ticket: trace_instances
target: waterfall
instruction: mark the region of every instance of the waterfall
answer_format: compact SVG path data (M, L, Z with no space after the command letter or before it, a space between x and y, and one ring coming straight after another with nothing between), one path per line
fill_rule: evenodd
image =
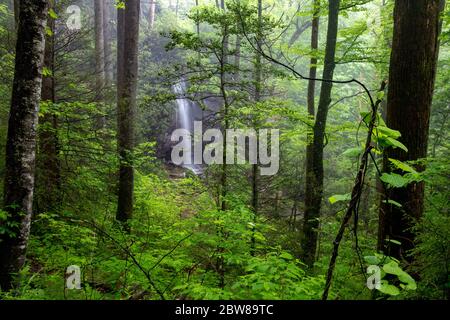
M183 97L186 92L187 88L185 81L182 80L173 86L173 91L177 97L176 101L178 109L178 128L188 130L192 135L193 131L194 117L192 107L195 105L187 99ZM195 174L198 175L202 173L202 169L200 165L194 164L194 155L192 151L191 158L191 164L185 164L182 166L190 170ZM193 146L188 144L188 142L183 140L183 143L186 143L185 148L191 148L193 151Z

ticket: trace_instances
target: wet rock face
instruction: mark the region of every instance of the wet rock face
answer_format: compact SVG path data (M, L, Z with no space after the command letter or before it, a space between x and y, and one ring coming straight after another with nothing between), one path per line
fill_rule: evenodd
M157 142L157 157L169 163L171 162L171 157L172 149L178 142L171 141L171 136L173 131L179 128L186 129L193 133L194 121L201 121L203 125L203 131L213 128L219 127L220 123L215 115L221 106L220 99L214 98L203 99L201 104L186 97L189 86L183 79L179 83L173 86L172 90L178 99L172 103L173 111L169 120L170 125L164 135ZM199 167L197 168L193 167L189 169L195 174L201 174L203 168Z

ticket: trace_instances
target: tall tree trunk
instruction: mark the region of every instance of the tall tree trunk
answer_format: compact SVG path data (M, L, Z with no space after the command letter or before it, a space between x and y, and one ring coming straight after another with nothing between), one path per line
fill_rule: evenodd
M262 60L261 53L257 51L255 58L255 75L254 73L255 81L255 93L254 98L255 102L261 102L262 84ZM252 164L252 207L254 212L256 216L258 212L258 198L259 194L258 177L258 164ZM257 45L259 49L262 45L262 0L258 0L258 22L257 41ZM254 125L258 130L258 124L256 123Z
M312 149L312 172L306 175L305 205L305 209L303 231L303 258L305 263L310 267L314 264L317 245L320 212L323 193L323 154L325 133L328 110L331 100L332 82L326 81L322 83L318 109L313 130L314 134ZM329 0L328 24L327 37L323 75L322 78L328 80L333 80L335 65L335 55L337 39L339 11L340 0Z
M95 39L95 57L96 89L96 101L103 101L103 92L105 85L105 71L104 32L103 25L104 27L104 0L94 0Z
M110 4L108 0L104 0L103 7L103 33L104 55L104 64L105 80L105 84L108 88L112 84L113 80L112 56L111 41L112 43L111 20L111 9Z
M119 8L118 45L119 50L118 59L123 59L118 61L118 143L120 162L120 169L117 220L125 222L132 217L133 207L133 198L134 178L132 153L134 148L134 121L136 105L137 82L138 74L138 57L140 2L139 0L125 0L125 12L121 13Z
M317 75L317 61L318 63L317 54L318 47L319 27L319 22L320 0L314 0L313 6L312 32L311 30L311 50L312 54L310 62L309 78L307 94L307 108L308 114L312 120L315 118L315 92L316 80L314 80ZM312 176L308 179L312 179L314 174L313 171L313 129L308 129L307 137L306 156L306 175Z
M228 191L226 154L227 152L227 130L229 127L229 104L227 90L227 86L229 82L228 76L228 72L225 70L228 66L228 51L229 43L228 26L225 26L223 32L222 44L221 61L220 60L221 68L220 73L221 77L220 82L220 88L224 103L223 111L224 117L223 125L224 125L223 132L224 130L223 151L223 159L221 176L220 181L221 179L220 206L222 211L226 211L227 207L226 199ZM220 9L224 11L226 10L225 4L225 0L221 0L220 5Z
M384 155L384 172L390 172L388 157L404 161L426 158L427 152L430 112L433 94L438 53L439 17L440 7L439 0L396 0L394 12L394 31L390 67L389 86L387 104L387 124L390 128L400 131L402 135L400 140L408 149L408 153L400 149L387 149ZM402 204L402 209L382 202L380 207L379 224L378 247L387 254L399 258L405 258L408 251L414 247L414 235L411 228L417 220L421 218L423 211L424 189L424 182L411 184L404 188L391 189L388 198ZM387 238L399 241L401 245L386 241ZM422 171L424 166L417 165L417 170Z
M39 103L41 98L42 68L45 45L45 32L48 5L46 0L21 0L16 50L14 81L13 86L6 147L6 164L4 196L4 208L8 215L7 222L1 222L3 228L8 228L10 232L0 234L0 286L4 291L13 288L13 276L19 272L25 262L26 250L28 242L32 213L34 180L35 170L36 129L38 122Z
M45 212L57 210L61 201L60 188L60 163L58 153L59 153L58 128L57 118L55 114L46 113L41 122L39 133L39 150L37 158L37 169L36 178L37 192L36 196L37 204L37 209L40 212ZM55 92L54 61L55 31L55 20L49 16L47 26L51 33L46 35L44 61L44 67L48 70L48 74L42 78L41 100L51 103L56 103Z
M13 0L14 12L14 17L16 29L18 28L19 24L19 18L20 4L20 0Z
M251 183L252 185L252 193L251 204L253 211L254 215L253 222L255 226L259 208L259 190L258 167L258 160L257 163L252 165L252 171L251 175L252 179ZM262 85L262 57L260 52L256 52L255 59L254 86L255 84L254 93L254 101L257 103L261 101ZM258 48L261 48L262 44L262 0L258 0L257 7L258 21L257 40L256 38ZM255 229L253 226L252 230L251 245L251 255L255 255L255 247L256 243L255 234ZM256 121L254 121L253 126L256 130L257 133L259 128L259 123ZM259 150L256 150L257 155ZM257 137L258 139L258 132Z

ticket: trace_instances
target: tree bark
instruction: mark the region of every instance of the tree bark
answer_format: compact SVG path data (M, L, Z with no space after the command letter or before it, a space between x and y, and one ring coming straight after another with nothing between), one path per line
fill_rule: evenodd
M408 161L426 158L427 152L430 112L434 88L438 50L440 0L418 0L412 1L396 0L394 12L394 31L390 67L389 86L387 104L387 127L400 131L402 135L399 140L408 148L408 153L398 148L385 150L383 170L387 173L391 171L388 158L392 158L402 161ZM401 208L381 202L379 220L378 248L392 257L412 259L405 256L414 246L415 237L411 229L416 221L422 217L424 197L424 182L411 184L403 188L391 189L388 198L402 204ZM390 239L400 241L401 246L385 240ZM425 167L417 165L417 170L422 171Z
M257 52L255 58L255 94L254 98L255 102L261 102L262 82L262 60L261 53ZM258 175L258 164L252 164L252 207L256 216L258 213L259 194ZM257 41L257 45L259 49L262 45L262 0L258 0L258 22ZM258 128L258 124L253 124Z
M229 31L228 26L225 26L223 31L222 40L222 50L220 54L220 89L224 102L223 111L223 115L224 119L223 124L224 137L223 144L223 159L220 181L220 188L221 186L220 195L220 207L222 211L227 210L227 204L226 200L228 192L227 169L226 155L227 151L227 129L229 129L229 109L230 105L228 99L227 87L229 82L229 77L228 73L226 69L228 65L229 59ZM220 9L224 11L226 10L225 0L220 0Z
M20 4L20 0L13 0L14 10L14 17L16 29L18 28L19 24L19 18Z
M120 164L119 190L118 199L117 220L125 222L132 217L133 209L133 198L134 178L132 154L134 147L134 121L136 105L136 100L138 69L138 52L140 5L140 0L127 0L125 3L125 11L119 9L118 40L118 49L119 47L118 62L118 145L119 150Z
M36 207L39 212L45 212L57 210L61 201L60 192L60 181L61 177L59 155L58 126L57 115L50 113L46 113L43 117L39 132L39 150L37 160L37 172L36 176L37 194L37 205ZM55 19L48 17L47 25L52 34L46 34L44 61L44 67L48 70L49 74L45 75L42 80L41 100L50 103L56 103L55 90L54 61L55 31Z
M30 229L32 213L35 166L36 132L38 121L39 104L41 97L42 69L45 45L45 29L47 18L47 0L21 0L20 7L20 15L17 38L14 79L8 129L6 149L6 164L4 198L4 209L8 214L7 223L2 222L2 228L8 228L9 232L0 234L0 287L4 290L11 289L14 285L13 278L24 265Z
M308 266L312 267L315 259L317 244L319 221L323 191L323 154L325 133L328 110L331 100L332 82L328 81L324 81L321 86L321 90L318 108L313 130L312 158L311 160L312 168L311 172L306 175L305 205L305 209L303 231L303 260ZM323 75L322 78L328 80L333 80L335 65L335 57L337 38L339 11L340 0L329 0L328 24L327 37Z
M310 62L309 78L307 94L307 104L308 114L312 120L315 118L315 92L316 80L314 80L317 75L317 64L318 60L317 57L319 30L319 22L320 0L314 0L313 6L312 32L311 30L311 48L312 54ZM307 138L306 155L306 175L309 176L313 175L313 130L308 128Z
M105 61L104 30L103 25L104 27L104 0L94 0L95 40L95 62L96 84L96 101L103 101L103 92L105 85Z
M111 11L110 4L108 0L104 0L103 7L103 34L104 54L104 58L105 86L109 87L113 81L112 55L111 42L112 42L111 29Z

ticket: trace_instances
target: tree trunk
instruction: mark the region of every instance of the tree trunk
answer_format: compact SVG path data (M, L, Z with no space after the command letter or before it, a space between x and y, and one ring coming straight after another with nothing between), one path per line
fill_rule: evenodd
M228 77L228 72L225 70L228 66L228 56L229 52L228 51L229 43L228 26L225 26L223 31L222 44L222 49L220 62L221 66L220 75L221 76L220 83L220 88L224 103L223 111L224 117L223 125L224 125L223 132L224 130L223 151L223 159L221 176L220 180L221 180L220 184L221 188L220 205L221 210L224 211L227 209L227 204L226 200L228 192L227 171L226 155L227 151L227 129L229 129L229 104L227 90L227 86L229 82ZM225 4L225 0L221 0L220 5L220 9L224 11L226 10Z
M104 55L104 64L105 80L105 84L108 88L112 84L113 80L112 57L112 53L111 44L112 40L111 31L111 9L108 0L104 0L103 7L103 33Z
M321 204L323 192L323 154L325 133L328 110L331 100L332 82L328 81L324 81L321 86L321 90L318 109L313 130L314 135L313 140L311 165L312 163L312 170L306 176L305 212L304 216L303 235L303 258L305 263L311 267L315 260ZM340 0L329 0L329 6L327 39L325 53L324 69L322 78L328 80L333 80L335 65L335 55L337 39L339 8Z
M254 98L255 102L261 101L262 83L262 60L261 53L257 52L255 59L255 94ZM259 195L258 176L258 164L252 164L252 207L254 212L256 216L258 212L258 199ZM258 21L257 42L257 46L259 49L262 45L262 0L258 0ZM258 124L254 123L254 125L258 131Z
M125 11L121 13L122 9L119 9L118 40L118 46L119 50L118 61L118 143L120 163L119 191L118 198L117 221L125 222L132 217L133 207L133 196L134 178L132 153L134 146L134 121L136 105L136 100L138 69L138 53L140 2L139 0L127 0L125 3Z
M13 0L14 10L14 17L16 29L18 28L19 24L19 16L20 4L20 0Z
M8 215L7 226L2 221L2 228L8 227L10 232L0 234L0 286L4 291L13 288L13 276L18 273L25 263L25 258L31 224L35 168L36 130L38 119L39 103L41 98L42 68L45 45L45 29L47 17L47 0L21 0L16 52L14 80L13 86L6 147L6 164L4 196L4 208Z
M309 78L307 96L307 104L308 114L312 120L315 118L315 92L316 80L314 80L317 75L317 64L318 60L317 57L319 30L319 22L320 0L314 0L313 17L312 21L311 44L311 48L312 54L310 62ZM313 130L308 128L307 138L306 155L306 175L313 176Z
M37 205L36 207L39 212L47 212L57 210L61 201L60 194L60 163L58 155L59 154L58 127L56 114L46 113L41 122L39 133L39 150L37 158L37 172L36 176L37 194L36 193ZM55 93L54 60L55 30L55 20L49 16L47 24L51 34L46 34L44 61L44 67L48 70L48 74L42 78L41 100L51 103L56 102Z
M103 25L104 27L104 0L94 0L95 22L95 62L96 84L96 101L101 102L103 99L103 92L105 84L105 71L104 32Z
M389 86L387 104L387 117L386 121L389 128L400 131L402 135L399 140L408 148L408 153L400 149L387 149L384 155L384 172L390 172L388 157L403 161L408 161L426 158L427 152L430 112L435 78L438 53L439 15L440 11L439 0L418 0L412 1L396 0L394 12L394 31L390 67ZM408 251L414 247L414 235L411 228L421 217L423 212L424 188L424 183L413 183L404 188L391 189L388 195L390 199L402 204L401 208L381 202L379 224L378 247L387 254L399 258L405 258ZM400 245L385 240L390 239L400 241ZM417 170L422 171L424 166L417 165Z

